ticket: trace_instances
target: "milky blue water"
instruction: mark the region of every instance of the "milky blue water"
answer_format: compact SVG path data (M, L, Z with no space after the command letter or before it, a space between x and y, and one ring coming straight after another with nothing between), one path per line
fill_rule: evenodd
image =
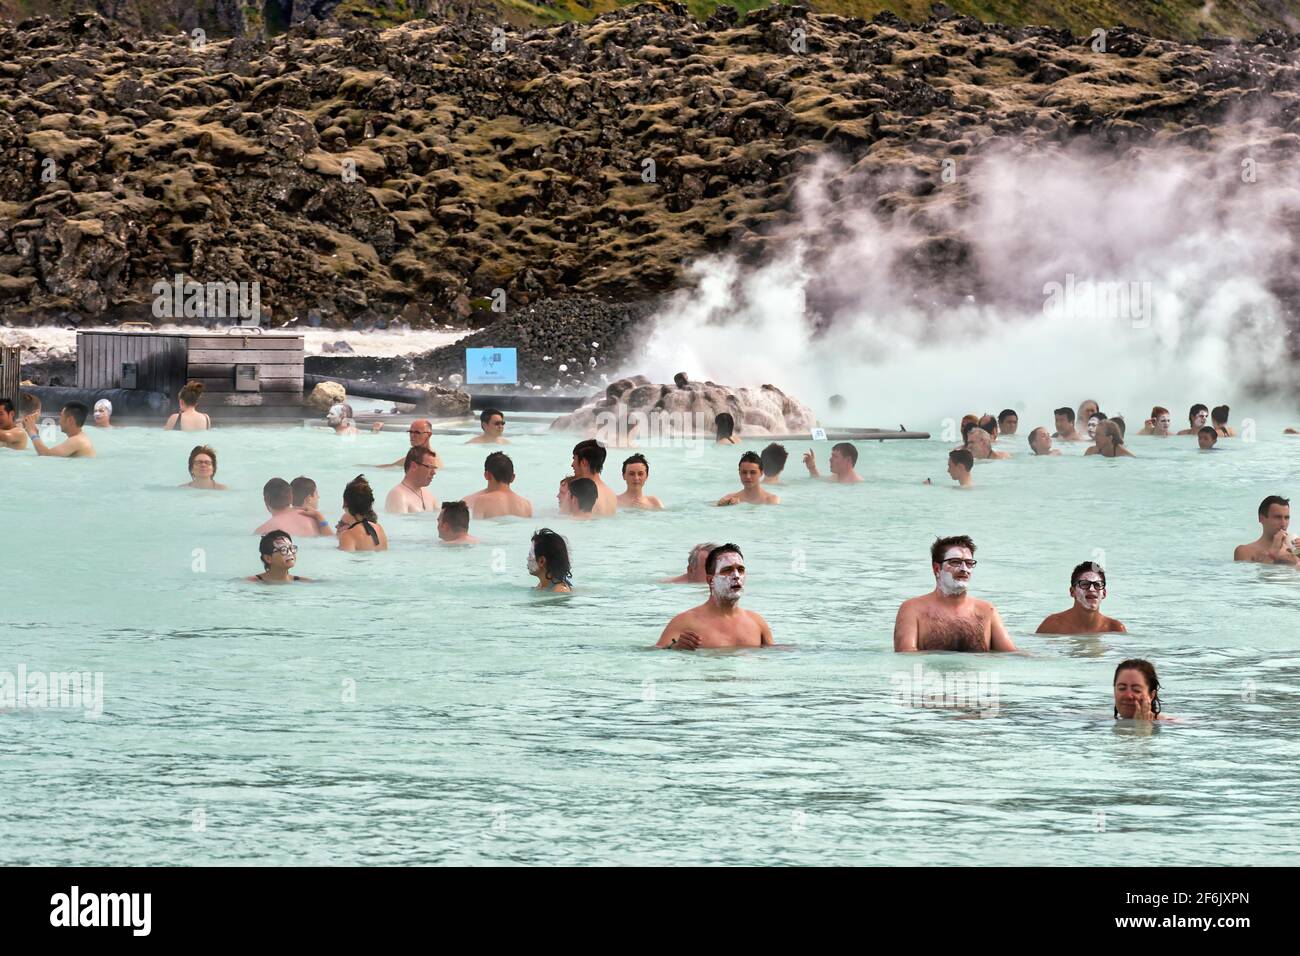
M0 862L11 864L459 863L1242 864L1294 862L1300 833L1300 573L1231 563L1232 547L1257 537L1256 504L1269 493L1299 496L1300 439L1283 439L1279 421L1210 455L1196 453L1193 439L1131 439L1137 460L1029 459L1022 438L1006 443L1015 459L977 465L975 490L957 492L943 475L947 444L938 440L861 444L864 485L839 486L807 479L795 444L780 507L715 509L710 503L736 487L737 447L650 448L651 485L670 510L578 524L554 516L556 483L568 470L572 437L515 434L516 489L534 501L536 520L475 523L482 546L462 551L437 545L433 515L384 519L393 547L387 554L340 554L329 539L302 540L297 571L320 583L272 589L241 582L260 568L252 529L265 518L259 491L267 477L314 476L333 520L345 481L365 470L382 496L401 476L361 466L396 459L407 447L402 433L354 438L292 428L228 428L209 433L228 493L178 491L194 436L134 428L94 434L101 458L63 462L0 450L3 520L0 672L101 672L102 716L74 707L0 706ZM1022 655L893 655L890 632L899 600L933 588L927 548L936 535L966 532L978 543L974 593L995 601ZM704 599L703 588L656 583L682 570L692 543L737 541L750 568L746 605L766 616L783 648L691 654L648 650L671 615ZM1070 568L1101 559L1111 586L1104 610L1128 624L1128 635L1049 637L1032 634L1044 615L1067 608ZM1160 670L1166 711L1187 721L1150 732L1111 720L1111 673L1126 656L1149 656ZM570 597L536 595L524 567L529 533L550 524L571 539L577 591ZM481 488L483 448L435 435L445 465L430 489L443 500ZM913 706L936 677L949 679L951 706ZM619 451L605 472L618 489Z

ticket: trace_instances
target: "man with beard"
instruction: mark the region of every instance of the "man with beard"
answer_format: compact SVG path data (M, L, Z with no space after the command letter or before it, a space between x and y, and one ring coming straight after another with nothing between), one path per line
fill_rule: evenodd
M738 607L745 581L744 560L738 545L727 543L711 549L705 562L705 571L710 593L705 603L675 616L664 630L656 646L663 649L692 650L705 648L770 646L774 643L771 628L759 614Z
M1105 572L1099 565L1089 561L1078 564L1072 571L1070 593L1074 600L1073 608L1050 615L1037 627L1037 633L1056 634L1089 634L1107 632L1126 633L1126 628L1120 621L1103 615L1100 610L1101 602L1107 597Z
M894 634L894 651L899 652L942 650L976 652L1018 650L1008 635L998 612L990 602L970 597L967 592L975 564L975 545L968 535L937 538L931 547L932 572L936 583L933 592L903 601L897 613Z

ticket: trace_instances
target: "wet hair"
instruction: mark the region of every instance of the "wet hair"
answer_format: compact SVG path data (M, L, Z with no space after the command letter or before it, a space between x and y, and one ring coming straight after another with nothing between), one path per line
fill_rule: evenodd
M852 466L856 466L859 454L857 449L852 443L846 442L841 442L836 444L832 447L832 451L836 451L840 452L841 456L848 458Z
M783 445L774 442L765 447L761 452L760 461L764 475L769 477L777 475L784 470L789 454Z
M215 450L209 446L205 445L194 446L189 455L188 462L188 471L193 476L194 461L197 456L202 455L206 455L212 459L213 475L215 477L217 466L217 458Z
M729 552L734 552L743 558L743 553L738 546L733 543L726 543L713 547L709 552L705 564L705 568L706 574L711 575L715 572L718 558L723 554Z
M1199 428L1197 432L1198 435L1208 433L1217 441L1219 434L1216 428L1207 425Z
M974 459L973 453L966 448L950 450L948 458L950 462L960 465L970 471L973 467Z
M196 407L198 403L204 388L203 384L196 380L191 380L179 391L179 400L190 407Z
M542 528L534 533L531 539L535 558L546 560L546 573L550 580L568 582L572 572L570 557L566 541L560 534L549 528Z
M78 427L83 427L89 412L87 406L79 402L71 402L63 406L62 411L68 413L72 418Z
M1272 505L1279 505L1289 507L1289 499L1276 495L1270 495L1262 500L1258 509L1258 517L1266 517Z
M276 477L267 481L263 490L263 495L266 505L274 510L290 507L292 503L292 493L290 484L282 478Z
M1089 416L1089 420L1096 418L1100 422L1109 420L1109 417L1105 414L1098 410Z
M1230 409L1228 405L1222 405L1212 408L1210 414L1212 422L1219 425L1223 425L1227 423Z
M992 437L997 425L997 420L990 414L981 417L978 421L978 426L987 432Z
M366 519L372 521L378 520L374 510L374 492L364 475L359 475L346 485L343 494L344 504L349 514L356 520Z
M11 414L15 412L15 406L12 400L6 397L0 397L0 409L2 409L6 412Z
M714 422L715 430L718 438L721 439L731 437L735 431L735 421L733 416L727 412L717 413Z
M1075 411L1067 406L1063 406L1054 410L1054 416L1064 417L1069 423L1074 423L1076 419L1076 415Z
M1104 569L1094 561L1085 561L1077 565L1071 572L1071 588L1075 587L1080 578L1083 573L1094 572L1100 576L1103 587L1106 588L1106 577Z
M494 408L485 408L480 415L480 422L485 427L493 416L500 415L504 419L504 414L501 410Z
M761 470L762 464L761 457L756 453L752 451L746 451L740 458L738 467L748 463L752 463L758 465Z
M490 453L484 460L484 470L495 480L504 484L511 484L515 479L515 472L512 460L503 452Z
M260 538L259 545L259 551L264 567L269 567L267 560L268 556L274 552L275 548L275 544L278 540L283 539L292 543L292 537L287 531L276 529L265 534Z
M307 499L317 492L317 486L314 480L304 476L298 476L290 482L293 506L300 507L304 505Z
M1050 438L1050 434L1044 426L1037 426L1028 433L1027 438L1027 442L1032 449L1034 445L1033 439L1035 435L1041 432L1047 437Z
M451 529L461 533L467 532L470 525L470 510L464 501L447 501L441 505L441 517Z
M933 564L942 564L944 553L951 547L963 547L969 549L973 556L977 547L968 535L957 535L937 538L932 545L930 551Z
M978 424L979 416L974 414L967 414L962 417L961 422L961 427L964 436L967 424Z
M580 511L584 513L592 513L598 498L599 492L595 482L587 478L575 478L570 481L568 488L571 495L577 503Z
M1148 691L1151 696L1151 709L1153 716L1159 715L1161 709L1158 694L1160 683L1153 665L1145 659L1129 659L1118 663L1112 681L1112 689L1120 672L1130 669L1137 670L1143 675ZM1118 709L1114 707L1114 716L1118 718Z
M1170 414L1169 409L1161 406L1153 406L1150 417L1154 420L1163 414Z
M1126 437L1126 422L1122 416L1114 416L1108 419L1108 420L1116 425L1119 429L1122 437Z
M1210 410L1205 404L1198 403L1191 406L1189 410L1188 417L1189 424L1199 412L1205 412L1208 416Z
M1019 418L1018 414L1014 409L1008 408L1003 410L998 414L997 419L999 426L1007 419L1011 417Z
M410 447L404 459L403 468L404 473L410 469L413 464L419 462L425 455L432 457L436 460L436 452L426 445L416 445Z
M573 449L573 455L587 464L593 473L598 474L602 471L607 455L607 450L594 439L589 439L578 443Z
M1096 434L1099 435L1103 433L1107 434L1115 445L1119 446L1124 444L1124 435L1114 421L1106 420L1099 423L1096 429Z
M648 477L650 469L648 461L643 454L635 453L624 460L621 470L621 474L626 474L627 467L632 464L640 464L644 466Z
M688 554L687 567L687 572L689 573L695 570L698 565L700 552L704 551L706 555L718 546L715 542L706 542L695 545Z

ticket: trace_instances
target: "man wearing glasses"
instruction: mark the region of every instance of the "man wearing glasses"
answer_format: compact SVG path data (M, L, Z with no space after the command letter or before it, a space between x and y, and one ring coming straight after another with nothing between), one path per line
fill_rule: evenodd
M509 444L508 440L504 439L505 417L501 411L493 408L489 408L482 411L480 418L482 434L473 438L465 443L469 444Z
M439 511L439 502L434 496L426 491L437 471L435 453L426 447L417 446L411 448L404 459L405 471L403 481L387 494L384 511L389 514L399 514Z
M1070 592L1075 604L1068 610L1049 615L1038 627L1037 633L1052 634L1090 634L1108 632L1126 633L1126 628L1120 621L1103 615L1100 610L1101 602L1106 598L1106 579L1104 570L1094 562L1089 561L1078 564L1072 571Z
M932 592L903 601L897 613L894 634L894 651L901 652L944 650L970 652L1017 651L997 611L990 602L968 596L968 590L972 573L976 565L974 557L975 545L968 535L937 538L931 548L932 570L936 585Z
M431 423L425 419L415 419L408 428L408 435L411 448L420 447L428 447L433 433ZM391 463L376 465L367 465L361 467L382 468L406 468L406 455ZM435 467L441 468L443 463L434 451Z

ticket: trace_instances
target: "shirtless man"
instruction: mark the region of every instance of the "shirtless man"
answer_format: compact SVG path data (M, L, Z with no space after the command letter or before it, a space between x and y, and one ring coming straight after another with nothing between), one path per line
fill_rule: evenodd
M781 475L788 459L788 452L783 445L773 442L763 449L760 456L764 476L762 480L764 484L772 484L781 483Z
M1089 561L1078 564L1072 571L1070 593L1075 603L1070 609L1050 615L1041 622L1036 633L1057 634L1089 634L1109 632L1127 633L1126 628L1120 621L1103 615L1100 610L1101 602L1107 597L1105 572L1099 565Z
M969 451L975 460L995 460L1008 459L1012 456L1007 452L993 449L992 438L986 429L976 425L967 429L964 448Z
M408 452L404 460L404 476L402 481L390 491L386 498L384 510L387 514L423 513L438 510L439 502L432 494L425 491L436 473L436 453L424 446L414 446Z
M411 447L428 447L433 433L431 423L425 419L417 419L411 422L407 432ZM384 464L361 466L363 467L386 468L405 468L406 462L406 455L392 462ZM443 463L434 451L435 466L440 469ZM376 431L382 429L382 422L376 422Z
M0 398L0 448L8 448L19 451L26 449L28 442L28 435L16 418L16 411L12 401L7 398Z
M463 501L443 503L437 522L437 531L441 543L449 545L465 545L478 544L480 540L469 534L470 511Z
M510 486L516 478L512 460L503 452L493 452L486 457L484 464L484 477L487 482L486 488L465 497L464 502L471 510L474 518L478 520L506 516L533 517L532 505L524 498L511 490Z
M1262 529L1260 537L1253 542L1237 546L1234 552L1234 561L1281 564L1300 567L1300 557L1295 552L1300 546L1300 537L1292 538L1289 534L1289 500L1276 495L1270 495L1261 502L1258 509L1258 519Z
M281 478L276 477L269 480L264 486L264 505L272 516L252 533L259 535L265 535L277 530L284 531L295 537L317 536L325 532L314 519L292 505L292 491L290 483Z
M998 416L997 421L1000 435L1004 437L1012 436L1017 434L1018 426L1018 413L1013 409L1008 408L1001 411Z
M318 534L322 536L332 536L336 533L329 521L319 509L320 497L316 482L305 476L298 476L290 482L292 506L302 514L313 521L317 527Z
M567 494L563 504L563 511L567 516L576 520L590 520L593 516L593 511L598 499L598 492L594 482L586 478L570 478L566 486Z
M466 444L509 444L508 440L504 439L505 417L501 411L493 408L483 409L480 418L482 433L467 441Z
M970 597L967 592L973 568L975 547L968 535L938 538L931 547L932 572L936 583L933 592L903 601L897 613L894 634L894 652L943 650L958 651L1017 651L997 611L990 602Z
M1198 446L1199 450L1215 450L1220 433L1213 426L1205 426L1200 428L1197 434Z
M740 503L774 505L779 503L779 498L761 487L761 460L759 455L751 451L742 455L739 464L739 474L742 485L742 490L725 496L717 502L718 506L734 505Z
M90 410L83 403L73 402L63 406L60 414L59 423L60 428L67 437L63 442L52 447L46 446L39 436L34 415L24 419L24 427L35 451L40 456L75 458L86 458L97 457L89 437L82 431Z
M1052 438L1045 427L1039 426L1031 431L1028 437L1028 442L1035 456L1042 456L1061 455L1060 450L1052 447Z
M1079 442L1088 441L1087 437L1079 433L1075 426L1076 418L1074 410L1067 406L1054 409L1054 415L1057 432L1051 437L1064 441Z
M665 579L660 583L707 583L704 567L709 552L718 546L711 542L705 542L694 546L689 553L685 573L671 578Z
M598 517L611 516L617 512L617 495L603 481L600 476L607 454L606 449L593 439L587 439L575 445L573 450L572 467L574 477L591 479L596 485L598 490L598 500L593 514Z
M325 419L326 424L338 435L356 435L358 431L355 426L352 407L345 403L336 403L328 409Z
M705 603L675 616L667 625L655 647L664 649L693 650L704 648L769 646L773 644L772 632L766 621L759 614L739 608L745 581L744 559L738 546L728 543L712 549L705 560L705 572L711 593Z
M622 474L627 487L626 491L617 497L617 507L626 509L663 510L663 503L656 496L649 496L644 493L644 485L648 479L649 469L648 461L642 454L638 453L627 458L622 464Z
M1176 433L1181 436L1198 434L1200 429L1209 425L1210 410L1206 405L1197 403L1190 407L1188 418L1189 427Z
M829 466L833 480L840 483L851 483L862 482L864 479L856 473L855 468L858 457L858 452L855 446L848 442L841 442L833 445L829 458ZM811 478L818 478L822 477L817 467L814 450L809 449L802 458Z
M950 450L948 458L947 470L949 477L958 482L959 488L970 488L974 484L971 476L974 460L972 453L966 448ZM923 483L928 485L933 484L928 477Z

